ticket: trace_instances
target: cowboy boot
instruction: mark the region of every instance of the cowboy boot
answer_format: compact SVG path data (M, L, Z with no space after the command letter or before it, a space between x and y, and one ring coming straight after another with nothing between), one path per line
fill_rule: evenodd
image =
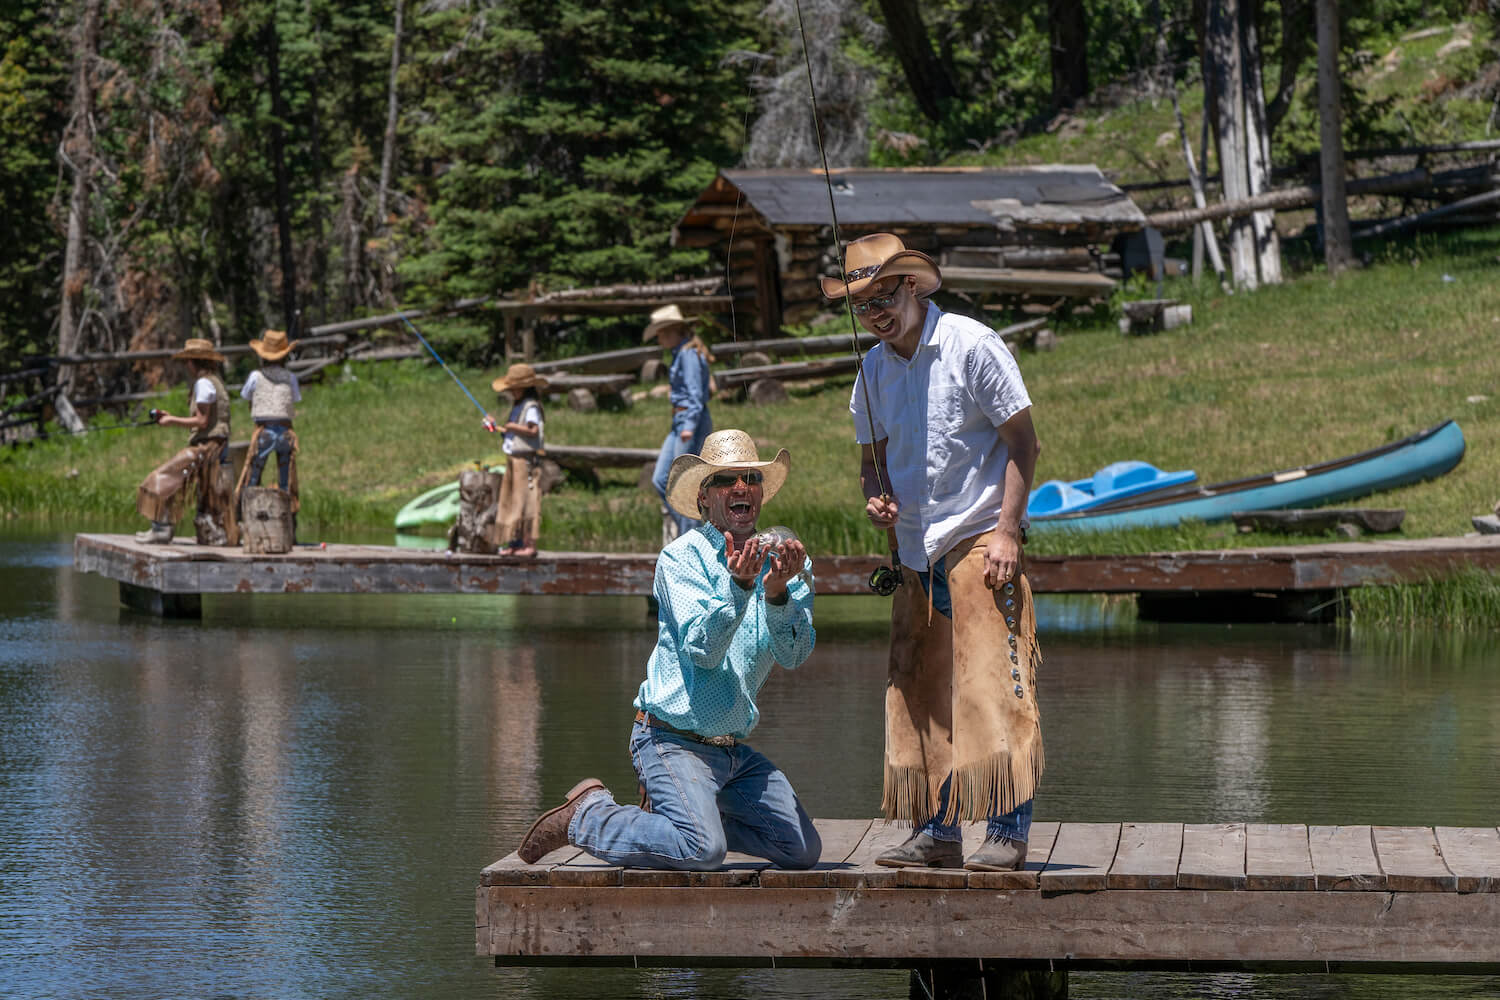
M1027 853L1027 842L1001 836L999 837L987 837L981 846L963 865L965 869L975 871L1009 871L1018 870L1023 866Z
M588 794L595 791L608 791L599 779L589 778L579 782L569 791L563 804L541 815L524 836L518 848L518 854L524 863L533 864L543 856L568 844L568 829L582 799Z
M902 844L877 857L875 863L880 866L900 868L911 867L957 868L963 866L962 847L960 842L939 841L919 831Z

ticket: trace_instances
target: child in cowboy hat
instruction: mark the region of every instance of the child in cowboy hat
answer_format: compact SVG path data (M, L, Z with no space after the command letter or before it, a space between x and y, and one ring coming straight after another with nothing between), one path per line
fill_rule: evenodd
M264 467L273 452L277 455L277 482L280 489L291 493L293 514L299 509L299 491L295 460L298 449L297 437L293 429L294 405L301 400L299 379L281 363L298 345L299 341L289 341L284 331L266 330L262 339L250 341L249 346L260 359L261 367L251 374L242 387L241 396L250 402L254 429L249 443L248 458L235 491L235 505L237 510L244 487L259 486Z
M650 322L643 332L643 342L658 340L663 348L673 353L669 373L671 413L670 428L662 444L652 478L653 485L663 502L664 534L670 534L666 542L690 529L698 520L671 509L666 496L668 475L673 461L681 455L698 453L705 439L712 431L712 421L707 404L712 391L709 364L714 360L703 341L691 331L691 322L675 303L652 311Z
M512 404L508 417L499 428L504 432L502 448L507 457L506 471L501 481L491 541L498 549L520 557L536 556L540 524L540 488L537 478L537 454L543 450L544 413L539 392L547 387L547 379L536 374L531 364L512 364L504 376L495 379L491 386L497 393L509 395ZM486 423L491 426L495 422L486 414Z
M139 543L169 544L190 492L197 490L196 535L200 544L232 544L238 539L227 487L233 471L227 466L230 411L230 397L219 374L224 358L208 339L192 338L171 359L186 362L194 376L191 394L192 414L183 418L163 412L156 418L159 425L192 428L188 445L148 475L138 488L137 511L151 522L151 528L134 536Z
M524 837L517 852L526 864L570 843L609 863L642 868L700 871L718 868L728 851L745 852L784 868L807 869L818 862L822 841L783 771L744 741L761 716L755 699L776 663L789 670L805 663L814 646L812 566L799 540L768 547L756 533L757 516L785 482L791 459L784 448L771 461L760 461L753 439L740 429L709 434L700 456L682 455L671 465L668 501L676 511L705 520L661 550L652 587L659 606L658 637L636 699L629 749L649 808L616 803L601 781L589 777L575 785L561 805L543 814Z

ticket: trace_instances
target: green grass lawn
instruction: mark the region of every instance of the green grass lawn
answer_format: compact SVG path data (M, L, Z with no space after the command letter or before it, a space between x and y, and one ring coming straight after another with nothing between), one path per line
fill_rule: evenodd
M1438 480L1369 497L1363 505L1405 508L1407 537L1454 535L1470 530L1470 516L1491 511L1500 491L1500 230L1381 245L1371 266L1332 282L1316 270L1255 293L1224 295L1207 282L1195 289L1184 279L1166 292L1194 305L1193 325L1153 336L1122 337L1108 314L1064 326L1056 351L1021 355L1043 451L1036 479L1083 477L1111 461L1137 457L1168 469L1193 468L1206 483L1318 461L1373 447L1453 417L1464 431L1469 449L1460 467ZM379 536L404 502L476 461L499 461L499 439L480 430L478 412L437 366L401 362L352 366L355 379L309 385L297 416L304 504L302 523L323 539ZM765 523L785 523L799 532L814 553L880 552L883 540L863 519L846 378L797 390L784 405L760 407L722 398L712 405L716 427L743 427L759 441L765 458L784 445L794 456L790 482L764 513ZM0 450L0 511L60 527L135 528L134 491L143 475L181 443L183 432L149 427L59 438ZM600 488L569 482L543 502L543 548L610 551L650 551L660 538L658 505L631 470L606 471ZM555 444L657 447L667 426L666 402L647 399L626 412L572 413L558 398L547 410L547 439ZM1033 552L1118 552L1286 543L1286 537L1236 533L1232 525L1189 524L1179 528L1036 538ZM235 438L247 437L248 417L242 402L234 406ZM459 371L476 394L494 372ZM175 413L185 409L185 386L168 401Z

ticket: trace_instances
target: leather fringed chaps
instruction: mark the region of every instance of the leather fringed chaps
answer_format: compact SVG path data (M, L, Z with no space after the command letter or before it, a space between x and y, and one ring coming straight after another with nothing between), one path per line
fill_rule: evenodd
M886 818L923 824L935 814L943 781L953 775L945 822L974 821L1010 811L1033 797L1045 765L1035 687L1036 670L1041 662L1030 589L1023 573L1017 575L1009 590L991 590L984 582L983 556L989 533L961 542L945 556L953 618L929 612L928 599L915 573L903 568L904 584L894 596L889 677L886 698L886 751L882 807Z
M223 517L229 507L228 496L219 477L219 468L224 442L216 438L186 446L149 474L138 487L136 506L138 513L154 522L174 524L181 520L189 495L197 494L199 511Z

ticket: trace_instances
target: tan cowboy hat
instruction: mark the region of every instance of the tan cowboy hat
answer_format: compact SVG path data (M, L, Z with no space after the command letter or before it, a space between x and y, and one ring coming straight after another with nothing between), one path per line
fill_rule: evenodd
M522 363L510 365L505 375L496 379L492 383L493 391L500 392L534 387L540 390L547 387L549 381L545 378L537 375L531 365Z
M299 345L300 341L294 341L288 342L285 331L268 329L263 333L263 339L250 341L249 346L262 360L273 362L281 360Z
M926 254L906 248L900 237L887 233L878 233L862 237L849 243L846 248L844 261L847 283L837 277L824 276L819 280L826 299L835 300L850 295L858 295L870 284L890 275L912 275L917 279L916 296L920 298L930 295L942 285L938 265Z
M185 341L184 348L172 355L172 360L180 361L193 360L204 360L222 363L226 360L224 356L216 351L213 344L210 340L201 338L191 338Z
M658 308L651 313L649 325L644 330L642 338L643 342L655 339L663 330L677 326L687 326L691 321L683 315L679 307L675 303Z
M696 499L705 480L716 473L732 469L759 469L762 473L762 504L769 502L784 484L789 471L790 459L788 451L783 447L771 461L760 461L754 440L743 430L728 429L714 432L707 436L699 455L681 455L674 460L669 471L666 499L672 509L686 517L700 518Z

